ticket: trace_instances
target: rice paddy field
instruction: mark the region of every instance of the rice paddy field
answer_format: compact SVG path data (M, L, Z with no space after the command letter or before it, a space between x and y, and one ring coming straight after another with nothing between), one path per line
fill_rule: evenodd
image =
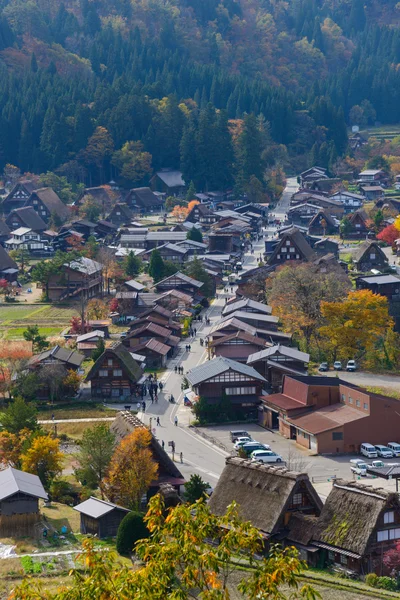
M80 315L78 310L72 306L55 306L48 304L34 305L30 304L24 305L3 305L0 306L0 337L4 339L23 339L23 331L30 325L38 324L40 333L49 337L58 337L61 333L69 324L71 317Z

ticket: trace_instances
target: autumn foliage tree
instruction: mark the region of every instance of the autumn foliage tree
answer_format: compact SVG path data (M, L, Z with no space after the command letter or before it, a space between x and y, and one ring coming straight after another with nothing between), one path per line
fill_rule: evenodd
M21 371L29 358L32 356L32 344L29 342L20 342L2 341L0 344L0 392L5 394L9 391L17 373Z
M151 438L151 434L145 427L135 429L132 433L124 438L117 447L111 460L108 476L105 485L105 491L110 501L115 502L132 509L136 509L140 507L141 498L147 491L152 481L157 477L158 467L152 456L150 448Z
M26 581L14 591L12 600L94 600L100 597L109 600L119 600L123 598L154 600L188 600L195 597L204 600L227 600L239 596L248 600L284 600L298 598L313 600L322 597L308 584L300 581L300 576L307 566L298 556L298 551L292 547L282 548L272 545L267 557L259 558L262 553L262 535L256 528L239 517L239 509L233 502L222 516L215 516L204 502L179 505L167 511L159 494L151 499L145 521L151 536L136 542L135 551L142 560L142 566L134 569L120 563L117 556L104 548L99 552L95 547L94 540L84 540L80 569L73 573L64 590L54 593L44 589L30 579ZM245 572L238 571L235 562L239 554L252 567ZM210 544L211 538L219 543Z
M2 465L14 467L20 470L21 466L21 455L24 447L32 434L32 432L28 429L23 429L17 433L19 434L12 433L8 431L4 431L0 432L0 458Z
M107 317L109 313L109 308L107 303L99 299L92 299L87 303L86 312L87 318L91 320L99 320L103 319Z
M316 336L318 329L322 324L321 313L321 302L337 300L343 298L350 286L347 276L339 266L326 273L321 273L319 267L311 263L285 265L280 268L266 280L266 293L268 303L272 306L274 314L280 318L285 331L299 336L304 339L306 350L310 345L311 339Z
M393 224L386 227L377 235L377 239L378 239L393 247L395 243L396 240L400 238L400 233L398 229Z
M180 206L175 206L171 212L171 216L179 223L184 222L189 213L189 211L188 207Z
M22 470L39 476L42 483L46 490L48 490L52 481L62 473L62 467L63 455L60 451L59 446L59 441L50 437L49 435L35 437L30 447L21 457Z
M389 314L389 308L387 298L374 293L368 289L349 292L346 298L339 301L321 303L321 312L325 323L319 330L320 334L327 340L333 357L350 358L360 358L373 349L376 343L386 336L387 332L393 328L394 323Z

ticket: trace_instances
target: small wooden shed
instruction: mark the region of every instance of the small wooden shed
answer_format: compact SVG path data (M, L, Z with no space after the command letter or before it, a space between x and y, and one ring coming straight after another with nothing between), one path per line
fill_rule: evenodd
M91 496L89 499L74 507L80 514L80 532L83 534L97 535L99 539L111 537L115 537L117 533L120 524L123 519L130 510L109 502Z

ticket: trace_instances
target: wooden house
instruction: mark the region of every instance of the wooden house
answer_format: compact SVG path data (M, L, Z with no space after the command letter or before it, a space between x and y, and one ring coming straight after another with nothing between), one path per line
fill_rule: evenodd
M153 369L158 369L166 367L167 359L172 357L173 353L173 348L165 343L157 340L156 338L152 337L146 341L137 345L131 346L132 351L145 357L146 367Z
M161 245L157 248L163 260L172 262L177 265L181 265L187 261L189 253L187 249L178 244L172 243L168 243ZM142 255L143 260L150 260L152 249Z
M356 289L368 289L375 293L387 298L389 305L389 313L395 322L395 331L400 333L400 278L391 273L387 275L377 275L369 277L361 277L356 279Z
M348 219L351 227L350 232L346 233L346 237L357 238L364 238L369 235L368 221L369 219L367 214L362 208L349 215Z
M8 215L14 210L20 208L25 207L28 200L33 191L38 188L37 182L32 180L22 180L16 183L10 192L2 202L2 210L3 214Z
M163 292L167 291L171 289L176 289L192 295L193 296L198 296L203 285L203 282L196 280L183 273L179 271L174 274L162 280L155 284L155 288L156 288L158 292Z
M48 500L48 497L38 476L33 474L23 472L12 467L8 467L0 472L0 535L2 538L11 537L21 537L34 536L35 532L35 526L40 520L39 503L39 499Z
M105 186L98 186L96 187L85 188L84 192L82 197L87 196L91 196L95 200L97 205L101 208L101 213L104 215L109 208L112 202L112 199Z
M314 215L310 221L308 228L308 233L311 235L321 235L323 236L337 233L339 229L339 223L332 218L329 214L322 210L315 215Z
M285 232L275 247L274 251L268 259L268 264L271 266L276 266L284 264L288 261L296 261L300 262L305 261L309 262L315 260L315 253L301 232L297 228L293 227Z
M106 220L116 226L119 227L130 224L133 219L133 213L126 203L117 203L112 209L110 213L107 215Z
M181 172L176 170L168 169L157 171L150 181L151 188L152 190L164 193L168 196L183 197L186 192L186 185Z
M189 213L186 218L186 222L193 223L199 223L203 226L210 226L214 224L218 220L218 216L208 205L204 204L196 204Z
M329 253L333 254L338 260L339 256L339 246L338 242L326 237L316 240L313 244L313 249L317 255L323 256Z
M91 357L93 352L97 347L100 340L104 341L105 335L103 331L98 330L94 330L87 333L77 336L76 340L77 346L77 350L86 357Z
M320 549L322 558L326 566L338 567L343 570L363 574L374 572L380 575L386 574L383 558L385 552L397 545L400 539L400 507L399 496L395 492L361 484L357 482L337 479L334 483L319 516L315 521L314 528L309 528L312 538L312 545Z
M343 204L345 209L345 213L352 212L359 209L363 206L365 199L363 195L354 193L343 189L330 196L330 199L338 201Z
M73 507L76 511L80 513L80 533L86 535L96 535L99 539L116 537L120 523L123 519L130 511L127 509L107 501L99 499L91 496L89 499Z
M268 381L270 390L274 392L281 391L282 387L283 378L285 374L307 375L307 370L310 359L310 355L294 348L285 346L281 344L278 344L270 347L257 350L254 354L249 355L245 363L252 366Z
M373 269L387 269L389 262L387 256L379 246L377 242L371 241L365 241L357 247L356 251L352 254L353 262L359 272L367 272Z
M360 190L366 201L373 201L375 202L380 199L384 197L385 190L379 185L374 185L362 184L360 186Z
M176 464L170 457L156 438L152 435L150 447L153 459L158 464L158 472L157 479L151 483L150 487L147 493L148 499L160 491L162 484L170 484L179 494L181 486L185 483L185 479L179 470ZM120 442L125 436L131 434L135 429L145 427L138 417L134 416L129 412L120 412L117 416L111 426L111 430L116 436L117 442Z
M37 212L31 206L28 206L16 209L15 209L8 215L5 221L11 231L22 227L31 229L37 233L45 231L48 228L45 222Z
M70 217L71 213L69 207L66 206L52 188L49 187L43 188L33 191L26 203L26 206L32 206L34 209L45 222L48 223L53 215L58 217L61 221L65 221Z
M208 345L209 358L218 357L230 358L231 359L239 362L246 363L249 356L254 353L266 348L266 340L246 332L240 330L235 333L217 338Z
M328 179L327 169L323 167L313 166L300 174L299 179L300 186L303 188L310 187L313 182L322 179Z
M58 273L52 275L49 279L46 291L50 300L55 301L68 298L73 297L83 292L87 298L93 297L101 293L103 282L103 265L91 259L85 257L81 257L63 265Z
M239 415L252 414L261 402L260 398L265 380L254 368L230 359L219 356L189 370L185 376L196 395L203 398L210 404L217 404L224 395Z
M276 331L278 327L279 318L270 314L237 310L227 316L222 318L220 321L222 323L226 320L234 318L240 321L248 324L257 329L265 329L271 331Z
M308 227L309 224L313 217L321 211L321 207L317 205L310 202L306 202L290 207L287 214L288 222L295 226Z
M131 189L126 198L126 203L133 213L145 214L155 212L161 212L164 208L164 201L161 197L153 193L149 187L144 187L138 188Z
M322 502L311 483L307 474L299 473L275 466L271 466L235 457L228 457L221 476L209 501L210 510L216 515L221 516L225 514L228 505L234 501L237 503L240 517L244 520L249 522L261 532L266 551L270 543L280 543L285 539L292 517L297 514L318 517L322 509Z
M107 348L104 352L97 360L90 370L85 380L91 384L91 397L110 398L116 400L129 398L135 395L137 388L137 384L142 377L143 373L141 368L127 348L123 344L116 342L111 347Z
M10 283L17 281L19 269L17 263L12 259L3 246L0 246L0 279L6 279Z

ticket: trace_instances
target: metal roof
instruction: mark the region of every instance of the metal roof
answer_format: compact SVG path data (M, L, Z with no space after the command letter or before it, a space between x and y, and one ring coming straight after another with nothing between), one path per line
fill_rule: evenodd
M167 281L174 278L180 279L180 280L193 286L199 288L201 287L205 284L179 271L176 272L176 273L170 276L169 276L162 280L157 283L156 286L158 286Z
M258 321L268 323L274 323L274 324L278 323L279 319L278 317L268 314L263 314L251 312L242 311L238 310L222 319L221 323L230 318L235 318L240 320L244 320L246 323L246 320L254 321Z
M240 311L244 308L249 308L257 310L261 313L267 314L271 314L272 308L268 305L252 300L248 298L244 298L235 302L227 303L222 310L222 315L225 316L237 311Z
M38 476L28 473L23 472L11 467L10 467L0 472L0 501L8 498L18 492L21 492L28 495L46 500L49 499Z
M188 371L186 377L191 385L196 385L202 382L219 375L229 370L235 371L252 379L256 379L262 381L266 380L253 368L243 364L224 357L219 357L206 362Z
M89 275L102 271L103 267L101 263L85 257L82 257L69 263L65 263L64 266L68 267L73 270Z
M104 331L96 330L87 333L81 335L76 338L77 343L85 341L89 341L92 338L99 337L104 339L105 335Z
M247 364L251 364L258 361L275 355L276 354L280 354L299 361L308 363L310 359L310 355L293 348L287 347L279 344L274 346L270 347L253 354L248 357Z
M145 286L139 282L135 280L128 280L130 281L126 281L123 285L127 286L131 288L136 291L141 291L146 288L145 287Z
M185 183L183 179L181 171L159 171L155 174L169 187L185 187Z
M185 241L187 233L178 231L149 231L146 236L147 241L166 241L164 242L173 241Z
M116 509L122 510L128 513L130 510L125 508L109 502L92 497L89 498L89 499L74 507L73 506L74 510L86 515L95 519L103 516Z
M400 278L397 277L393 275L385 275L383 276L364 277L360 280L371 284L384 284L395 283L400 284Z

